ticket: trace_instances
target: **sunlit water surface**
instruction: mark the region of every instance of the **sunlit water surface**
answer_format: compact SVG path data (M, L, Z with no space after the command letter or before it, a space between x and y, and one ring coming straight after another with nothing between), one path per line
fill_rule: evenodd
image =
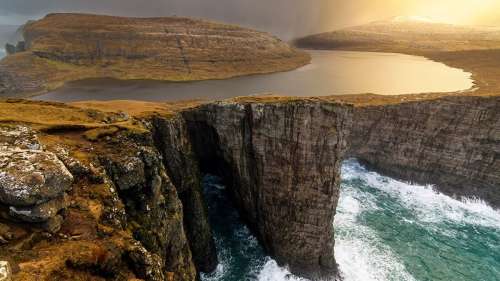
M473 200L459 201L436 192L431 187L412 185L395 180L367 170L352 159L343 163L342 174L341 196L334 223L336 236L335 256L346 281L371 281L440 280L469 281L473 280L490 281L500 280L500 214L482 202ZM278 266L275 261L266 256L256 239L242 223L234 207L215 177L206 177L204 186L209 206L210 219L214 229L220 262L215 273L203 276L203 281L235 281L244 280L289 281L304 280L292 275L284 268Z
M312 56L312 63L296 70L274 74L246 76L231 79L176 83L155 81L121 81L109 79L100 79L86 80L68 83L63 87L53 92L37 97L36 99L60 101L95 100L130 99L149 100L218 99L266 93L274 93L292 96L324 96L329 95L371 93L387 95L429 92L450 92L466 90L473 86L470 73L435 62L421 57L390 53L359 52L343 51L309 51Z

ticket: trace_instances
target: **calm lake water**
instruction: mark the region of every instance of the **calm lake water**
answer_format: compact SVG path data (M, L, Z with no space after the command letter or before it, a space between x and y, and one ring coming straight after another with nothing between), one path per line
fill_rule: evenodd
M343 162L340 198L334 223L335 231L335 256L345 281L500 281L500 213L480 201L474 200L459 201L434 191L431 186L421 186L404 183L368 170L353 159ZM234 206L217 178L207 177L204 184L206 197L209 207L209 215L216 241L220 263L215 272L201 276L203 281L238 281L245 280L268 281L308 281L291 274L286 268L278 266L274 260L267 256L257 240L242 222Z
M293 71L272 74L247 76L230 79L178 83L155 81L123 81L108 79L95 79L72 82L53 92L40 96L34 99L61 101L98 100L126 99L147 100L218 99L266 93L273 93L292 96L322 96L340 94L350 94L371 93L388 95L431 92L449 92L465 90L474 86L469 73L420 57L399 54L385 53L339 51L310 51L313 59L311 64Z

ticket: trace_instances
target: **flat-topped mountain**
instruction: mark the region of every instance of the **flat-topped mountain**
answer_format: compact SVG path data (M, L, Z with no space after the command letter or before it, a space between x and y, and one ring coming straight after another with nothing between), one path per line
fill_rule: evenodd
M309 36L297 40L296 44L301 47L320 48L334 48L365 49L367 48L385 50L383 51L392 50L396 52L411 49L415 52L438 51L453 51L476 50L492 49L500 47L500 28L494 27L470 26L466 26L435 22L421 17L397 17L390 20L378 21L367 24Z
M311 59L306 53L297 50L270 34L230 25L201 20L175 17L165 18L131 18L83 14L51 14L42 19L29 23L23 29L26 50L10 56L0 62L0 93L15 94L35 94L56 88L68 81L90 78L143 79L182 81L229 78L234 76L291 70L308 63Z

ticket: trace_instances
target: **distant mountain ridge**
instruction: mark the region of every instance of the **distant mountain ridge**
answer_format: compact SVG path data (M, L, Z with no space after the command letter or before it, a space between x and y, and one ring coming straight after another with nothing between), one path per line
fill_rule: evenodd
M495 49L500 48L500 27L471 26L457 25L437 22L421 17L397 17L390 20L375 21L364 25L356 26L319 34L309 36L296 40L296 46L308 48L335 49L349 48L350 49L371 49L375 50L380 49L398 51L403 50L411 50L414 52L439 51L457 51L472 50Z

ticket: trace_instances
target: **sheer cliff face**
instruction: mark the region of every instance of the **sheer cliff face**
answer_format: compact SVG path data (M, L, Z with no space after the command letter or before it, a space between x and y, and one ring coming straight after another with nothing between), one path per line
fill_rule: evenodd
M424 184L432 184L440 191L453 196L479 197L496 207L500 206L499 194L500 180L500 99L496 97L447 97L438 99L374 106L366 104L352 107L324 101L285 101L277 103L222 102L203 106L183 113L191 134L191 139L203 171L219 174L226 179L236 204L268 252L282 264L289 264L293 273L314 278L335 272L332 223L339 191L339 165L344 158L355 157L373 168L396 178Z
M437 189L451 195L479 197L496 207L500 206L500 97L449 97L441 99L392 105L357 108L354 113L352 132L348 140L349 146L348 156L356 157L383 173L409 181L426 184L434 184Z
M26 51L5 58L0 65L0 93L11 94L41 92L61 86L64 82L89 78L146 79L177 81L229 78L234 76L290 70L306 64L310 61L309 55L292 47L270 34L230 25L206 21L175 17L167 18L131 18L78 14L51 14L40 20L27 24L23 29L26 42Z
M0 260L6 260L15 271L14 278L26 280L35 275L43 280L69 279L67 276L115 278L141 278L147 280L196 280L197 271L211 271L217 263L213 240L200 187L200 173L205 172L215 173L225 179L237 207L268 253L281 264L288 265L293 273L315 279L338 274L334 257L333 221L339 193L341 161L349 157L356 157L373 168L394 177L435 186L450 195L478 197L500 208L500 97L465 97L451 96L445 98L379 105L362 104L348 105L325 100L278 100L252 99L212 103L186 109L165 109L166 105L137 103L133 108L137 112L139 106L164 113L146 114L130 118L125 114L104 113L94 109L78 110L68 105L30 102L0 102L0 107L8 120L18 120L25 125L1 123L0 130L0 219ZM56 194L37 192L40 182L23 172L27 164L66 184L55 191L52 181L46 181L42 187ZM31 126L44 130L38 134Z
M339 173L349 121L349 108L330 104L323 104L315 102L287 102L282 104L278 103L220 103L208 105L184 114L197 152L204 170L223 176L231 187L231 193L241 212L268 252L281 263L289 265L293 273L315 278L336 275L336 265L334 257L333 220L338 198L340 177Z

